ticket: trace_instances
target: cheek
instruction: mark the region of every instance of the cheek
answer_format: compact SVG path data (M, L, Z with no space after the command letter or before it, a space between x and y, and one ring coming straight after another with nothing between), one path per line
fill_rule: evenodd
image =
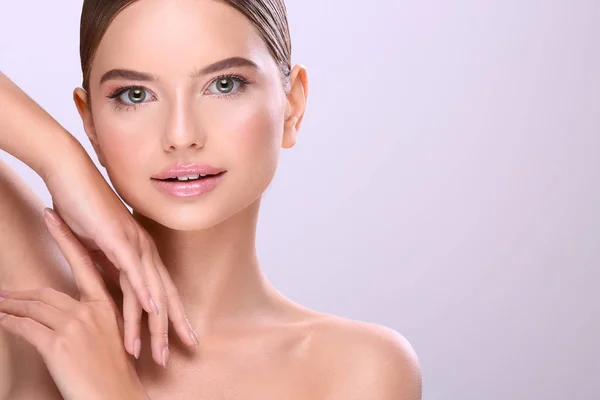
M136 159L144 156L144 150L147 146L150 129L155 121L137 118L116 116L114 115L101 115L97 118L96 129L99 144L109 168L115 169L124 166L136 164Z
M218 118L220 127L214 127L214 132L227 138L224 151L232 157L231 161L237 163L242 160L253 162L277 160L283 132L283 125L279 120L277 111L272 107L268 107L264 103L259 106L255 104L237 108L235 113L229 114L229 118Z
M279 120L277 111L266 107L263 102L262 107L238 108L235 114L230 114L230 118L219 118L212 121L220 121L219 126L213 126L211 133L219 138L219 148L214 151L215 158L221 156L223 163L235 173L230 176L235 180L234 186L239 198L244 198L249 195L254 199L267 188L275 175L280 153L283 130L283 124ZM209 141L215 136L211 136L207 137Z
M129 124L120 124L114 117L105 119L96 129L100 148L104 156L106 172L114 188L125 202L131 206L137 203L135 199L137 194L144 185L146 176L150 173L144 166L146 160L152 160L155 156L149 152L148 140L143 134L149 132L137 126L132 128Z

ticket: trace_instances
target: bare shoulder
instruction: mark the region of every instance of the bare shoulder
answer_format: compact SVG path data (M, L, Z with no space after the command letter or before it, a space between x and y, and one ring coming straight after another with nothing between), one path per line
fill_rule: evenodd
M313 358L314 364L328 381L327 390L329 400L345 399L378 400L420 400L422 382L419 362L413 347L405 337L391 328L372 323L353 320L332 315L328 315L317 322L314 327Z

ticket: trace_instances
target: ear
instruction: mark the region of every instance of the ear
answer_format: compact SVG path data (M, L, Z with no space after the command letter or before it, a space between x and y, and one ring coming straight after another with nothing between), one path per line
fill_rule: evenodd
M101 165L106 168L104 156L99 145L92 116L91 108L91 104L88 104L87 93L83 88L77 87L73 93L73 99L83 123L85 131L95 151Z
M298 133L304 114L306 107L308 91L308 81L306 68L298 63L291 72L290 81L290 91L287 96L284 129L282 144L282 148L290 148L294 146L296 142Z

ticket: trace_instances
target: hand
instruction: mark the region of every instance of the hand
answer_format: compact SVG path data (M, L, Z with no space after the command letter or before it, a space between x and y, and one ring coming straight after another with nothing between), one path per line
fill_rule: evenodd
M65 224L54 225L46 219L48 228L71 267L80 293L80 301L76 300L66 294L51 288L0 293L4 299L0 299L0 326L24 339L36 348L41 355L55 383L65 399L147 399L134 367L132 358L127 355L121 341L123 325L117 306L108 292L103 280L90 255Z
M76 237L92 255L98 266L114 281L118 281L123 292L124 341L125 347L129 353L138 357L141 346L139 341L142 315L142 308L149 313L148 323L151 335L153 358L158 365L163 365L163 351L168 345L168 321L171 320L178 335L183 342L191 346L198 346L198 338L185 315L177 290L161 260L153 240L150 236L135 220L129 211L111 188L83 149L74 150L71 155L59 168L49 171L42 176L52 196L54 207ZM152 297L152 293L158 297Z

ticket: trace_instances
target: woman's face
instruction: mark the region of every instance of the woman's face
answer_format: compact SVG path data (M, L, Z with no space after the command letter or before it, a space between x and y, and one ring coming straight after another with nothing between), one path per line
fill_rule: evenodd
M172 1L140 0L124 10L114 19L100 43L90 73L91 115L93 122L86 123L86 131L117 192L135 211L168 227L182 230L205 229L218 223L258 200L273 179L282 145L290 141L284 128L288 105L279 70L262 38L244 15L227 4L210 0L182 0ZM184 198L170 195L158 189L151 177L169 167L189 163L208 164L227 171L213 190L198 196ZM243 57L257 66L243 64L202 74L204 67L231 57ZM131 73L108 73L114 69L135 71L148 77L135 76Z

